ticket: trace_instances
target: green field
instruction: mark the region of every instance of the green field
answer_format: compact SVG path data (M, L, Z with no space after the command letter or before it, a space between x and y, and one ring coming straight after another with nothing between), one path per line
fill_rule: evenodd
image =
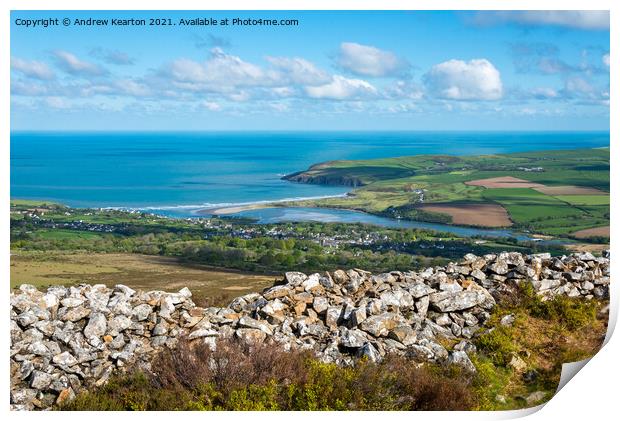
M42 239L49 240L81 239L87 239L89 240L103 238L102 234L91 232L70 230L58 229L49 229L47 230L39 230L38 234Z
M610 204L610 196L596 195L563 195L559 196L553 196L560 200L568 203L572 205L591 205L595 206L608 205Z
M483 197L491 201L497 202L507 209L515 223L521 224L544 219L570 218L582 216L583 212L577 208L573 207L566 203L551 196L543 194L531 189L523 188L498 188L494 189L486 189L483 193Z
M186 286L190 288L196 302L206 302L210 305L226 305L236 296L251 292L257 292L272 285L276 276L249 274L244 272L219 270L202 265L184 263L173 257L132 254L118 254L48 251L17 251L11 256L10 269L10 287L14 288L25 283L44 289L52 285L76 285L80 283L101 284L113 287L117 284L124 284L138 290L162 290L175 292Z

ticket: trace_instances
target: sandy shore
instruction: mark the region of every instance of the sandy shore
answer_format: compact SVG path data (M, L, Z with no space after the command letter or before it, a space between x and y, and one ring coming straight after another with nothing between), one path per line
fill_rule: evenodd
M340 197L348 197L348 192L344 194L301 198L277 200L270 202L259 202L212 208L207 208L196 211L197 214L202 215L215 215L217 216L235 214L243 211L277 207L288 206L294 203L303 207L303 202L324 199Z
M274 205L270 203L263 203L261 204L257 203L255 204L241 205L237 206L217 208L204 209L197 212L202 215L218 215L216 216L235 214L243 211L259 209L274 207Z

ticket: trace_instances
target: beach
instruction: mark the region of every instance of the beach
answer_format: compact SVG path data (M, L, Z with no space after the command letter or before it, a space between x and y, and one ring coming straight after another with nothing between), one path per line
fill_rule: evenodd
M251 210L263 209L265 208L274 207L274 204L266 203L254 203L256 204L251 204L235 206L216 208L202 209L204 210L197 211L198 214L203 215L214 215L219 216L235 214L241 212Z

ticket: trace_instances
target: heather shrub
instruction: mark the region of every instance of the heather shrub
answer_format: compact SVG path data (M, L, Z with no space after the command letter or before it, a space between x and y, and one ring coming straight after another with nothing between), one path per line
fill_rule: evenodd
M152 373L135 372L114 377L105 386L80 394L78 398L59 409L74 410L464 410L473 408L475 397L470 387L471 375L454 368L420 366L402 357L390 356L380 363L362 360L350 368L319 361L307 352L286 352L274 345L249 345L233 341L220 341L214 351L204 344L194 346L182 341L176 350L162 352L154 364Z

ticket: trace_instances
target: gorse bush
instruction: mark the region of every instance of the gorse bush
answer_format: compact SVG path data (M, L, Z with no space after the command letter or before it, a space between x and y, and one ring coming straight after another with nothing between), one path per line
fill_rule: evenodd
M504 366L509 362L512 356L518 349L513 336L513 329L510 327L502 326L498 326L479 337L476 343L479 349L487 355L494 364Z
M500 297L499 304L495 309L491 319L487 322L488 330L476 339L476 345L495 365L504 366L509 362L513 355L519 351L520 336L536 333L523 320L530 318L541 319L552 323L554 327L573 331L592 324L596 319L598 302L591 300L585 300L581 298L571 298L561 295L543 301L542 297L536 294L530 283L522 283L515 293ZM515 317L515 322L510 325L502 325L500 321L502 316L512 313Z
M595 320L597 303L593 301L589 301L581 299L574 299L564 296L558 296L551 300L545 301L536 300L532 302L529 311L532 316L555 321L569 330L574 330L586 326Z
M455 368L418 366L403 357L388 357L379 365L363 359L353 367L343 367L319 361L306 352L286 352L269 345L251 346L233 341L220 341L213 351L203 344L195 346L183 343L174 351L163 352L153 364L153 373L136 372L115 377L103 387L78 395L76 399L61 408L65 410L466 410L475 407L475 397L471 388L472 376Z
M546 300L541 296L537 294L530 283L523 283L518 286L517 291L500 296L499 305L494 312L498 314L506 314L511 311L516 313L517 315L522 314L556 323L561 327L565 328L572 331L588 325L596 320L597 308L600 303L596 300L585 300L580 297L571 298L565 295L558 295Z

